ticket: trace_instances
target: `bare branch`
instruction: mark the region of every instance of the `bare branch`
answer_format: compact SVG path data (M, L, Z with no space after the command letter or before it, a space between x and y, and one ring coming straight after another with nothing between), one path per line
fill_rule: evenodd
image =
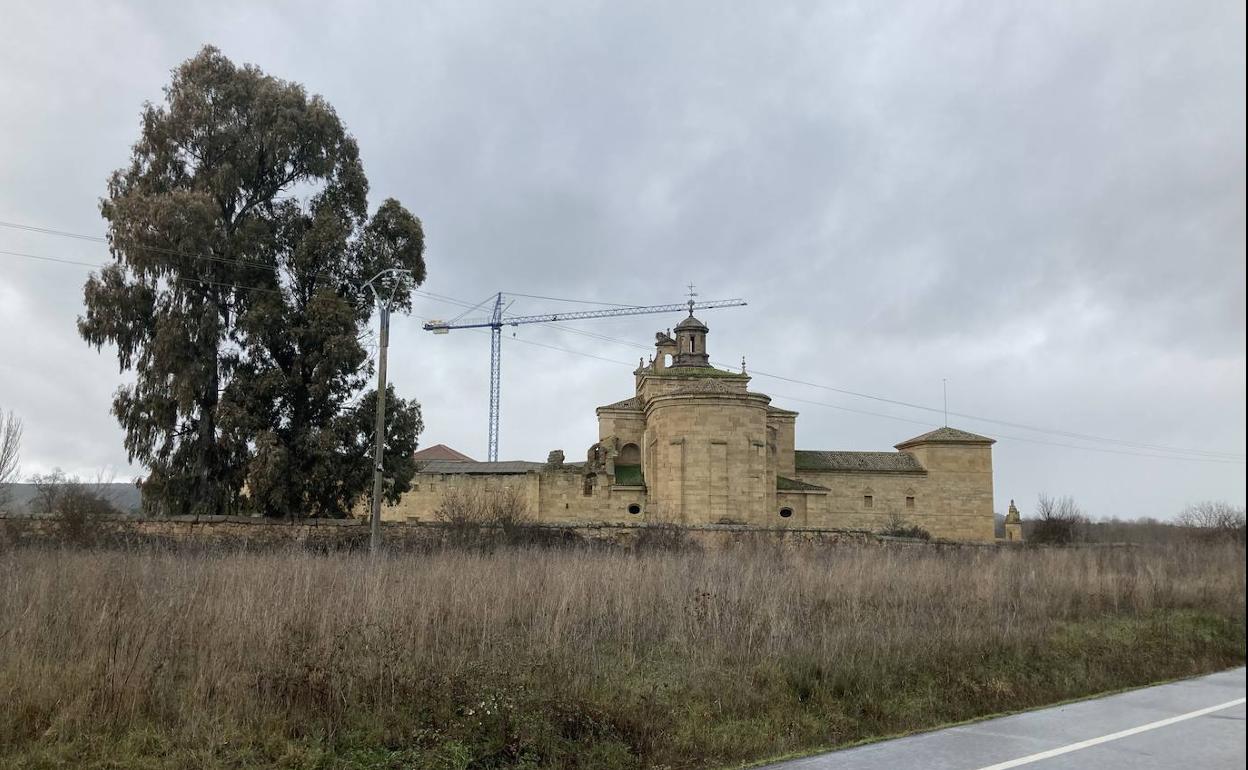
M14 482L20 475L20 447L23 430L22 421L11 411L5 412L0 410L0 511L8 505L10 497L10 491L8 485Z

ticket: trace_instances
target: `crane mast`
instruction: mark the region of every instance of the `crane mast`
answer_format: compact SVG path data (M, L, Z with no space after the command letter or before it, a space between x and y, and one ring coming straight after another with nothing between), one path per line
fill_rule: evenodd
M485 320L463 322L432 320L423 325L424 330L443 335L454 329L490 328L491 334L488 447L488 460L493 462L498 460L500 397L501 393L501 331L504 326L516 326L530 324L675 312L686 310L691 314L696 310L743 306L747 304L743 299L734 299L696 302L691 288L689 301L682 303L646 306L629 306L595 310L547 313L519 316L505 316L503 292L496 293L490 316Z

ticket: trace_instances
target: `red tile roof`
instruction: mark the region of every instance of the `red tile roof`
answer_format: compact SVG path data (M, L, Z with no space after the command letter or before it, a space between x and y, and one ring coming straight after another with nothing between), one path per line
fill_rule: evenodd
M438 444L433 446L414 452L413 456L413 460L419 463L435 460L448 460L473 462L472 458L449 447L444 444Z

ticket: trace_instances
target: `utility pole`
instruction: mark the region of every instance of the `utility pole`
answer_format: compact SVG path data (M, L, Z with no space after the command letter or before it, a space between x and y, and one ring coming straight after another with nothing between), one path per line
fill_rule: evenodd
M370 553L375 556L380 552L382 540L381 531L381 502L383 490L383 480L387 375L387 355L391 304L401 276L410 274L409 270L389 269L380 272L365 284L372 292L380 315L380 329L378 355L378 379L375 408L376 412L374 447L374 471L370 518ZM373 282L386 275L394 276L396 280L389 297L383 299Z

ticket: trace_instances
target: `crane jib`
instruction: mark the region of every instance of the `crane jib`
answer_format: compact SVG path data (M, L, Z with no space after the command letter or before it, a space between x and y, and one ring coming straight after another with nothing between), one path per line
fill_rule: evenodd
M695 310L744 306L748 303L742 299L733 299L699 302L690 301L678 304L622 307L565 313L508 317L503 317L503 294L498 292L495 296L492 317L485 321L467 322L432 320L423 325L423 329L438 334L445 334L454 329L490 328L492 332L488 446L488 460L493 462L498 460L499 408L501 399L500 330L503 325L517 326L528 324L687 311L691 314Z

